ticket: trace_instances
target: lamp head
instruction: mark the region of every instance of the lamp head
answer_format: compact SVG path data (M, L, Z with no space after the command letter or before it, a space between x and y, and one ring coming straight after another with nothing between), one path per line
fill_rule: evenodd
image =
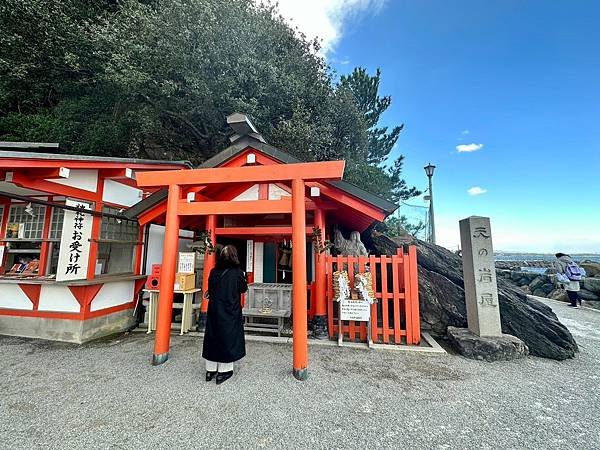
M424 167L424 169L428 177L432 177L434 173L436 166L429 163L428 165Z

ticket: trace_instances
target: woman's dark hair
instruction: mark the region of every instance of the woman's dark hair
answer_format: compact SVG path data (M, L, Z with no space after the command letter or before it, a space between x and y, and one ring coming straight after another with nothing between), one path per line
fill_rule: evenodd
M218 252L217 267L221 268L234 267L240 265L238 254L236 247L232 245L226 245Z
M556 253L555 256L557 258L559 258L563 256L569 256L569 255L562 253Z

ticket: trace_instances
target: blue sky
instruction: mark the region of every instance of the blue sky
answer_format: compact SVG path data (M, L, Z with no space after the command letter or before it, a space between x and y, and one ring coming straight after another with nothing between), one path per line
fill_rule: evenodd
M364 66L372 72L378 67L383 71L381 93L392 96L393 103L383 119L387 125L406 123L395 152L406 155L405 179L420 188L427 187L423 166L431 161L437 168L434 178L434 188L438 242L451 248L459 245L458 220L471 215L491 216L496 250L588 252L600 252L600 2L531 0L459 1L435 0L403 1L333 0L324 15L329 17L334 34L325 40L328 61L338 73L346 73L356 66ZM482 143L478 151L458 152L456 146ZM467 193L472 187L486 192L477 195ZM417 198L410 203L424 205L423 199Z

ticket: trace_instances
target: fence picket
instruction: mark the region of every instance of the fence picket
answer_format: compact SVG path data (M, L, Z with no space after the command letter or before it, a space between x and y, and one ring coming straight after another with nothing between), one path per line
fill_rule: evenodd
M366 341L367 339L367 330L368 330L366 322L360 322L359 325L359 332L360 340L362 341ZM361 255L358 259L358 273L364 273L365 271L365 263L367 262L367 258Z
M394 340L395 344L401 344L400 316L400 273L401 275L400 267L401 263L399 255L393 255L391 258L392 262L393 292L392 291L393 301L393 316L394 326L393 330L394 334Z
M332 338L334 334L333 319L333 261L331 256L327 255L326 260L326 296L327 308L328 332L329 338Z
M334 299L333 272L340 270L347 270L351 289L354 284L355 264L359 272L364 272L366 264L369 264L373 279L373 285L375 296L381 304L380 308L376 302L371 307L371 339L376 342L390 343L393 334L393 343L399 344L403 343L402 336L406 336L406 344L417 344L420 339L420 333L416 250L412 245L406 254L401 248L394 256L384 256L357 257L351 256L326 256L326 270L327 276L326 291L328 318L328 330L330 338L338 337L340 309L334 305ZM351 341L359 340L365 343L368 339L367 334L368 330L365 322L346 321L341 322L341 333ZM388 267L392 273L392 281L388 276ZM391 293L387 286L390 280L392 288Z
M356 257L352 256L347 256L347 268L350 287L352 289L354 282L354 264L356 261ZM348 321L348 327L349 341L354 342L356 338L356 329L354 321Z
M403 304L405 322L406 334L406 343L409 345L413 343L413 329L411 307L411 301L412 297L411 293L410 276L410 266L408 258L403 258L402 270L403 276L403 281L402 285L404 289L404 298L402 302Z
M410 301L411 307L413 331L413 344L420 344L420 318L418 276L418 271L416 247L411 245L409 248L409 258L411 297L408 301Z
M345 330L344 329L343 321L339 320L341 313L340 306L341 306L339 302L337 304L337 311L336 330L336 336L340 333L344 334ZM344 270L344 258L340 256L336 256L336 268L339 272ZM342 328L341 332L340 330L340 325Z
M371 339L374 343L378 341L378 322L377 305L377 301L371 305ZM375 256L369 256L369 265L373 286L373 292L376 293L377 291L377 265Z
M382 293L382 331L383 343L387 344L389 341L389 315L388 308L389 302L388 279L388 259L385 255L381 257L381 273L382 287L381 285Z

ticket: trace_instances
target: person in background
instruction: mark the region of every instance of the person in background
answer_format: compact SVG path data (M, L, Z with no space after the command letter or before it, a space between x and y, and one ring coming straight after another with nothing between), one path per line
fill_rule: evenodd
M578 293L580 290L580 281L582 278L582 271L569 255L562 253L558 253L554 255L557 259L555 262L555 267L557 271L557 278L559 283L562 284L567 293L570 302L570 306L577 308L582 302Z
M216 267L209 273L208 288L208 303L207 318L202 355L206 363L206 382L211 381L216 375L216 383L220 384L233 376L233 363L243 358L246 354L242 311L240 299L242 293L247 292L247 283L245 273L241 270L237 249L231 245L226 245L218 252Z

